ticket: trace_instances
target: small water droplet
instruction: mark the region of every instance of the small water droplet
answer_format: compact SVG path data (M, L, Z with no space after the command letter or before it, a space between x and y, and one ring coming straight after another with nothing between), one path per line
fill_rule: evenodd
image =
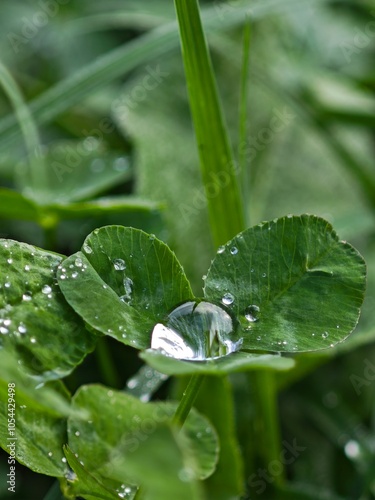
M77 478L77 476L73 470L69 469L67 473L66 471L65 478L69 481L75 481Z
M217 248L217 253L220 254L222 254L225 250L225 246L221 245L223 246L219 246L218 250Z
M103 289L107 289L109 287L107 285L103 284L102 287Z
M25 271L30 271L30 266L29 265L25 265L24 268Z
M35 344L37 342L35 338L33 337L31 337L30 340L31 343Z
M65 280L66 279L66 275L65 274L61 274L60 277L61 280Z
M246 308L245 313L245 318L250 322L257 322L259 318L260 309L259 306L255 305L250 305Z
M97 173L102 172L105 168L105 163L102 159L98 158L96 158L91 162L90 166L90 170L94 173Z
M86 242L83 246L83 249L85 253L90 254L94 251L92 249Z
M18 332L21 334L23 334L27 333L27 329L25 325L21 323L18 328Z
M48 452L48 456L50 457L54 454L51 452L52 451Z
M230 252L232 255L236 255L238 252L238 248L236 247L232 247L230 251Z
M25 301L31 301L32 299L31 295L25 293L25 294L22 295L22 300Z
M345 445L344 449L345 453L348 458L352 458L354 459L359 457L361 451L358 442L353 440L349 440Z
M10 326L11 324L11 320L9 319L5 319L3 322L5 326Z
M157 237L153 234L149 234L149 239L150 241L154 241L156 238Z
M222 303L227 306L232 305L234 301L234 296L230 293L228 292L224 294L221 300Z
M11 283L9 282L7 282L4 284L5 288L10 288L11 287Z
M12 258L8 258L7 261L8 264L12 264L13 263L13 259Z
M52 292L52 288L48 285L44 285L42 289L42 293L46 295L50 294Z
M78 277L78 273L77 272L73 272L71 276L73 279L77 278Z
M326 337L327 339L329 335L328 332L323 332L322 334L322 338L326 339Z
M125 157L120 157L116 159L113 164L113 169L118 172L123 172L127 170L129 165L128 159Z
M261 340L261 336L257 336L256 340L257 338L257 341L260 341Z
M76 267L82 267L83 265L82 259L78 257L79 258L76 258L74 263Z
M64 457L60 460L64 463L68 462L66 461L68 460Z
M262 277L265 278L267 277L267 274L266 273L262 273Z
M78 431L76 431L75 434L75 436L79 437L80 436L80 432Z
M113 262L115 270L120 271L125 270L126 266L125 261L123 259L117 258L118 259L114 259Z
M0 333L4 335L8 334L9 332L10 331L6 328L2 326L0 328Z

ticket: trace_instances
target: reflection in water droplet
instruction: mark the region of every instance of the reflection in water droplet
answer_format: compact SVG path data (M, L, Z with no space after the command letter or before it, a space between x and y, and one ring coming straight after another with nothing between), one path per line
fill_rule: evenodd
M221 300L224 305L229 306L227 305L232 305L234 301L234 296L230 293L225 293L222 298L222 300Z
M159 323L153 328L151 343L151 349L160 349L166 354L177 359L186 359L203 360L223 356L236 351L240 348L242 341L238 334L238 323L223 308L205 301L197 302L190 301L179 306L170 313L166 320L165 324Z
M122 271L120 270L125 270L126 266L125 261L123 259L117 258L119 259L114 259L113 262L115 270Z
M238 249L236 247L232 247L230 251L230 252L232 255L236 255L238 253Z
M259 306L255 305L249 305L245 311L245 318L250 322L256 322L259 320L259 316L260 310Z

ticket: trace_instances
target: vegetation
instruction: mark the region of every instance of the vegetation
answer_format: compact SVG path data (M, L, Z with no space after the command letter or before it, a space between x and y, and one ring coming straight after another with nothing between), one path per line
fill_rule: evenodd
M370 2L307 0L220 1L112 0L101 7L90 2L47 0L34 4L4 0L1 7L2 40L0 71L2 117L0 121L0 393L1 497L55 499L254 499L371 499L375 497L375 464L373 326L375 178L372 167L374 152L374 76L370 62L374 54L375 16Z

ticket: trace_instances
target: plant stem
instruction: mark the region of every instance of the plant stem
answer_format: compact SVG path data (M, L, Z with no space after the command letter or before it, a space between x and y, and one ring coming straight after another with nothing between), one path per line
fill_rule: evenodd
M274 375L271 371L259 370L249 376L254 393L256 416L254 426L254 434L258 443L258 453L261 457L262 462L262 467L268 469L269 464L274 461L280 462L281 444L281 436L278 419L277 390ZM275 485L281 485L284 481L283 469L280 474L275 476Z
M95 352L99 368L101 373L103 377L104 382L108 385L112 387L119 387L119 379L112 360L110 352L106 337L99 340L99 341Z
M173 424L180 428L182 427L194 403L201 385L204 379L204 375L192 375L180 401L179 405L176 411L172 420Z

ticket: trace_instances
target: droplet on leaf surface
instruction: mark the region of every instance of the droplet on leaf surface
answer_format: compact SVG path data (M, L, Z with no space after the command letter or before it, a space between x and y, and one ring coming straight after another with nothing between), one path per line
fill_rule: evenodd
M177 359L203 360L220 357L236 351L241 347L242 341L238 333L238 323L228 312L221 307L205 301L189 301L175 308L167 317L165 324L161 323L156 324L152 333L151 348L161 350L166 354Z

